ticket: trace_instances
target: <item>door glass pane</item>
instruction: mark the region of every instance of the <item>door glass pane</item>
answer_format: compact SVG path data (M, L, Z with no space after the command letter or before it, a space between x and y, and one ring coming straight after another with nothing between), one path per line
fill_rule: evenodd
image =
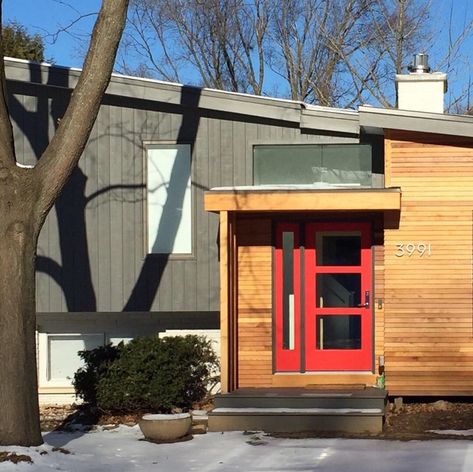
M317 274L316 279L316 303L318 308L337 307L357 307L361 302L361 274Z
M361 236L360 232L317 232L316 237L316 249L317 259L316 264L319 266L359 266L361 263Z
M361 349L361 315L318 315L316 318L316 348L321 350L338 349Z
M294 278L294 262L293 258L294 248L294 232L282 232L283 260L283 349L294 350L294 286L293 282Z

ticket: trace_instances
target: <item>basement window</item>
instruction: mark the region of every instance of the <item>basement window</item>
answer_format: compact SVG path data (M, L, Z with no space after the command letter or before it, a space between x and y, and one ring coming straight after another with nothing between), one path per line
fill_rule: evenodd
M79 357L78 352L84 350L90 350L104 345L104 333L92 334L68 334L46 333L39 333L39 385L42 387L67 387L72 386L72 381L77 370L84 365L83 360Z

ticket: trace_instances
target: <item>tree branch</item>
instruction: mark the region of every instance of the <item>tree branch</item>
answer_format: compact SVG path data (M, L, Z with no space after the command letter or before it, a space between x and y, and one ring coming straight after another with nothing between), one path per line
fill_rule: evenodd
M44 216L48 212L77 163L84 149L99 110L102 97L108 85L115 60L118 46L125 23L128 0L104 0L93 30L91 41L82 72L65 114L61 120L58 129L34 170L41 182L41 200L39 204L40 211Z

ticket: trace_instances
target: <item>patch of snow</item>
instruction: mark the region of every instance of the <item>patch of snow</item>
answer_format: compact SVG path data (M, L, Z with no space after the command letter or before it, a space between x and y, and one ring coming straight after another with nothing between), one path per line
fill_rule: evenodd
M344 183L334 184L319 182L315 182L311 184L266 184L246 186L239 186L215 187L210 189L210 191L221 192L243 192L247 191L258 192L281 191L323 190L337 190L335 189L358 190L362 189L373 190L370 188L364 187L357 183L344 184Z
M335 415L341 415L358 413L359 414L382 414L382 409L364 409L342 408L337 409L323 408L230 408L232 407L225 408L221 408L216 408L211 412L216 413L276 413L299 414L305 414L322 415L326 414Z
M333 438L287 439L253 434L251 438L239 432L211 433L195 436L192 440L170 444L155 444L144 440L138 426L130 427L122 425L113 431L73 432L56 432L44 433L44 446L27 448L14 446L0 447L0 451L8 451L31 456L33 465L23 463L15 465L9 462L0 463L0 472L21 472L25 471L40 472L64 471L73 472L128 472L132 471L213 472L312 472L316 470L327 472L443 472L447 471L468 472L473 471L473 446L470 440L395 441L346 439Z
M22 164L18 162L16 162L16 166L22 168L24 168L31 169L35 167L34 165L30 165Z
M190 417L190 413L180 413L178 414L146 414L141 418L144 420L163 420L182 419L188 418Z
M470 430L430 430L426 431L429 432L437 434L447 435L466 436L473 436L473 429L468 429Z
M350 398L354 395L351 393L336 393L330 392L329 394L325 393L302 393L301 396L306 397L327 397L328 394L331 397Z

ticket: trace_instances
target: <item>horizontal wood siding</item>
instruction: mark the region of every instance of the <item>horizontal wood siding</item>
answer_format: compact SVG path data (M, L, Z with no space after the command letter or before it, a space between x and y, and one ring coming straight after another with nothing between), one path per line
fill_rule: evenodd
M379 359L381 355L384 355L384 342L385 318L384 314L385 284L384 250L384 246L377 244L373 247L374 269L374 296L373 300L374 308L374 341L375 363L375 372L379 374Z
M451 137L390 131L386 143L387 166L386 171L387 185L402 187L402 207L399 229L386 229L385 234L385 331L386 385L392 395L473 395L472 230L473 192L473 141ZM396 243L430 243L432 255L396 257Z
M271 221L267 219L239 219L237 223L238 271L238 387L267 387L272 385L272 258Z
M357 143L357 138L305 134L291 123L254 118L246 120L241 115L212 111L158 101L106 96L79 166L45 223L38 245L37 309L41 312L178 311L219 311L218 215L206 212L203 203L204 192L215 186L252 184L252 145L259 143ZM175 141L192 143L193 218L194 222L194 255L189 258L145 257L145 176L143 166L144 142L158 142ZM34 164L46 146L64 112L70 93L67 75L57 73L50 81L54 86L8 81L9 103L13 121L16 150L20 163ZM177 103L185 100L184 93L174 92ZM55 74L53 67L44 73Z

